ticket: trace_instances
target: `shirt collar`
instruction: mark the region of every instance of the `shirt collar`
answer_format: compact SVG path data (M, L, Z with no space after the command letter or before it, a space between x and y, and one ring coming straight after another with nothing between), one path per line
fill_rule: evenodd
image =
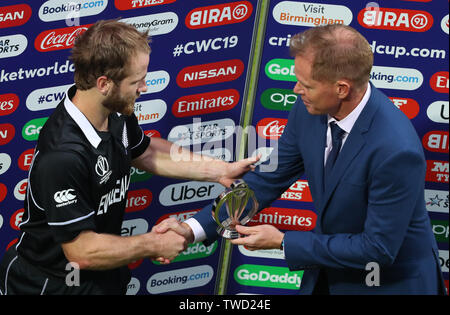
M98 148L101 141L100 137L92 125L80 110L74 105L69 96L74 96L76 89L75 85L67 89L64 104L65 108L68 113L79 127L84 134L87 139L93 147Z
M362 111L366 105L370 97L371 91L371 87L368 83L366 91L362 99L356 108L354 108L352 112L343 119L339 121L338 121L333 117L329 115L328 116L328 124L331 122L336 121L338 126L348 134L350 132L359 116Z

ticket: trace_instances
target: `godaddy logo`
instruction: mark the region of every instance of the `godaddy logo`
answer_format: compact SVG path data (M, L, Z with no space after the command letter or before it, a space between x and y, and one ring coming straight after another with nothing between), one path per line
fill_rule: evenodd
M266 64L265 68L265 72L268 77L273 80L289 81L293 82L297 81L294 71L294 59L272 59Z
M234 278L240 285L252 286L276 288L298 290L300 286L303 273L303 271L291 272L285 267L279 267L244 264L235 269Z
M208 246L206 246L201 243L190 244L187 249L178 255L173 261L173 262L177 262L196 259L204 258L209 256L213 254L217 248L218 242L217 244L217 241L212 244ZM155 261L151 261L155 264L159 265L159 263Z
M25 125L22 130L22 135L25 140L32 141L37 140L39 136L40 131L47 120L49 118L47 117L43 118L40 118L34 119L25 124Z

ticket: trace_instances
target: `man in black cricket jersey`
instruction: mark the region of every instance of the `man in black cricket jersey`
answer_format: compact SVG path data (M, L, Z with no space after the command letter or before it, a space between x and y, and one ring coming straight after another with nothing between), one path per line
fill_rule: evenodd
M140 235L124 237L120 234L130 180L130 165L161 176L218 182L226 186L252 168L257 159L249 159L231 163L210 159L206 160L182 149L165 140L145 136L133 112L135 100L147 89L145 81L149 60L150 48L147 34L138 32L134 27L112 20L97 22L78 38L73 48L71 57L75 67L75 85L68 90L66 96L42 128L29 174L25 208L18 244L10 247L0 266L0 294L124 294L130 278L127 264L142 258L156 259L163 263L168 263L187 247L185 236L181 236L183 229L162 233L150 232ZM67 285L67 275L78 267L80 271L77 285ZM178 161L171 160L170 153L174 148L177 153L191 158ZM168 219L172 227L180 225L175 219Z

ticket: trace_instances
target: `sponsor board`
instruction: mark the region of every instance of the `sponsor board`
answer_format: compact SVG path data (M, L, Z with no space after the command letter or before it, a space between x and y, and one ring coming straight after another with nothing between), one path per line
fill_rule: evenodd
M218 246L218 242L216 240L215 242L208 246L203 245L205 244L199 243L189 244L187 249L179 254L175 259L170 262L172 263L191 260L192 260L205 258L210 256L213 255L216 250ZM152 260L153 264L160 265L160 263L156 261Z
M168 4L173 3L177 0L114 0L115 7L119 10L128 10L132 9L145 8L154 6Z
M448 124L449 122L449 102L447 101L435 101L428 106L427 111L427 115L430 120L437 123L441 123Z
M204 182L190 181L166 186L161 192L159 196L159 200L162 205L166 206L170 206L194 202L209 200L213 199L220 195L223 192L224 188L223 186L217 183Z
M424 79L422 74L419 70L411 68L385 67L387 66L373 66L371 71L370 78L375 87L383 89L411 90L415 90L419 88L422 84Z
M447 191L425 189L425 201L427 210L432 212L445 213L449 214L449 192Z
M258 135L263 138L268 139L278 140L281 136L287 123L287 119L277 118L272 118L268 117L270 118L264 118L258 122L256 126Z
M146 189L140 189L138 190L133 190L128 192L126 205L125 212L127 213L139 211L145 209L151 204L152 198L152 193L150 190Z
M89 25L76 26L64 28L48 30L41 33L36 37L34 45L35 45L35 49L41 52L45 52L66 49L72 48L74 44L76 37L84 33L92 24L87 24Z
M441 266L442 272L448 273L449 271L449 251L447 250L439 250L439 258Z
M422 139L422 143L425 149L432 152L447 153L449 153L449 132L447 131L440 131L434 130L428 132L424 135Z
M431 220L432 230L435 236L437 242L441 242L446 243L448 244L449 240L449 223L447 219L447 221L441 220Z
M19 103L19 98L16 94L12 93L8 93L6 94L1 94L0 97L0 116L4 116L12 114L18 107Z
M293 184L283 193L279 199L282 200L298 201L307 202L311 202L313 201L307 180L298 180Z
M50 0L43 3L40 8L38 14L40 19L45 22L51 22L61 20L68 20L83 17L97 15L103 12L106 8L108 4L108 0L79 0L71 2L66 0Z
M162 13L154 14L142 16L128 18L120 20L122 22L133 25L138 31L143 32L148 30L150 36L154 36L158 35L167 34L173 31L177 27L179 19L177 14L173 12L164 12Z
M33 119L25 124L23 128L22 129L22 136L25 140L30 141L34 141L38 140L39 135L40 131L48 119L48 117L43 117L45 118L39 118Z
M27 37L21 34L16 34L14 35L4 36L0 36L0 59L3 58L15 57L23 53L27 47L28 43Z
M123 221L121 229L121 236L130 236L143 234L148 232L148 223L145 219L139 218L137 219L127 220Z
M20 229L19 226L22 221L22 219L24 212L24 208L23 208L14 212L11 216L10 220L10 224L11 228L17 231L21 230Z
M0 202L2 202L6 197L8 190L6 186L2 183L0 183ZM0 167L0 172L1 170L1 169ZM1 227L1 223L0 225ZM1 163L0 165L1 166Z
M389 97L389 99L393 102L395 106L401 110L409 119L411 119L415 118L418 114L420 110L420 107L418 103L414 99L408 98L393 97Z
M148 180L149 178L153 176L153 174L147 172L134 167L131 167L130 172L131 179L130 179L132 184L134 182L139 182Z
M0 124L0 145L5 145L7 144L14 138L15 134L15 129L13 125L9 123L4 123L6 124Z
M11 164L11 157L6 153L0 153L0 175L3 174L10 168Z
M426 162L427 164L426 177L425 179L426 181L442 183L448 183L449 181L449 162L445 161L427 160Z
M23 179L16 184L14 188L14 196L17 200L22 201L24 201L28 183L28 179L26 178L24 179Z
M286 25L303 26L311 27L329 24L343 24L348 25L352 22L353 16L352 12L348 7L340 5L324 4L320 4L312 2L282 1L275 6L273 10L272 15L276 22Z
M45 88L37 89L31 92L28 96L26 100L26 107L31 111L37 111L41 110L52 109L56 107L62 100L65 96L67 90L74 84L69 84L67 85L57 86Z
M265 68L265 72L268 77L273 80L288 81L293 82L297 82L297 79L295 75L294 68L294 59L281 59L277 58L271 60L266 64Z
M263 210L257 214L249 221L248 226L253 226L265 224L270 224L281 230L308 231L312 230L316 226L317 215L313 211L309 210L292 209L286 208L268 207Z
M447 14L447 15L443 17L440 24L443 31L444 32L448 35L449 33L449 14Z
M189 289L206 285L214 278L214 271L212 267L208 265L201 265L193 267L179 269L153 274L149 279L146 287L148 292L152 294L158 294Z
M196 8L190 11L187 15L185 21L186 26L191 29L196 29L240 23L246 20L252 15L253 7L251 3L247 1L237 1L239 2L224 3L215 5Z
M7 28L11 27L20 26L26 23L30 18L32 14L32 10L30 6L26 4L18 4L16 5L6 6L0 7L0 28Z
M248 250L245 246L239 245L238 248L240 253L246 256L251 257L263 258L284 260L285 258L283 250L278 249L260 250Z
M143 95L147 94L160 92L164 90L168 85L170 82L170 77L169 73L163 70L160 70L156 71L148 72L145 78L145 82L147 87L147 91L140 93Z
M256 265L244 264L236 268L234 272L234 278L237 283L247 286L252 286L284 289L297 290L300 288L303 271L298 271L292 272L286 267L279 267L260 265Z
M290 111L292 107L295 103L297 101L298 95L294 93L291 89L283 89L269 88L262 93L261 98L261 104L266 108L272 110Z
M156 122L162 119L166 113L167 109L166 103L161 99L156 99L154 100L144 101L140 102L136 102L134 108L134 112L138 121L139 125L147 124Z
M193 209L195 210L190 210L172 213L169 213L162 216L156 221L155 225L157 225L163 221L169 218L173 218L180 222L182 222L186 220L194 215L202 209Z
M449 72L447 71L440 71L434 74L433 74L431 78L430 79L430 85L433 90L439 93L444 93L448 94L449 92Z
M139 292L140 288L140 281L136 278L134 277L133 276L127 286L126 296L127 295L135 295Z
M17 162L20 169L24 171L28 171L31 165L33 158L35 149L33 148L26 150L21 154L20 155Z

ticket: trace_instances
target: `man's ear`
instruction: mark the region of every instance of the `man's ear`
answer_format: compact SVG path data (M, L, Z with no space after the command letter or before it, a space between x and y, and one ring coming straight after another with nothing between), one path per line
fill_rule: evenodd
M112 85L112 81L110 80L105 76L100 76L99 78L98 76L96 83L97 88L102 95L106 96L108 93Z
M338 80L336 83L336 93L338 97L338 98L343 99L347 98L348 94L349 95L351 87L351 83L349 81L345 80Z

